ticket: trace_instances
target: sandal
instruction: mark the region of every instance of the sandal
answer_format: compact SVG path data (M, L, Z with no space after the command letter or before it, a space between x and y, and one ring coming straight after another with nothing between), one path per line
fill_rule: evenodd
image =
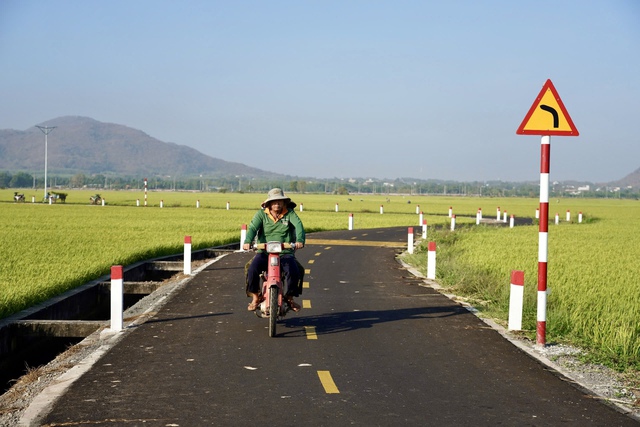
M295 302L294 302L293 298L290 298L286 300L286 301L290 309L295 312L299 312L301 310L301 306Z
M260 304L266 299L264 297L260 296L257 301L252 301L248 306L248 311L255 311L259 308Z

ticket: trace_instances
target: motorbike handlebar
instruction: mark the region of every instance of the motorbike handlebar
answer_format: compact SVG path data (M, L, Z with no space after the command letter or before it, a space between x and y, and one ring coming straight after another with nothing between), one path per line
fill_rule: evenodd
M254 249L265 250L267 249L267 243L258 243L253 246ZM295 251L295 243L282 243L282 248L285 249L294 249Z

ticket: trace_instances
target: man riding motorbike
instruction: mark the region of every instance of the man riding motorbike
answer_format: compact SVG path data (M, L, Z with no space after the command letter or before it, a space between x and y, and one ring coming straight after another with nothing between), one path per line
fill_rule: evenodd
M294 244L295 249L304 248L305 232L302 222L294 210L296 204L286 197L281 188L273 188L268 193L267 199L262 203L262 209L255 214L248 227L246 236L243 246L243 250L249 250L254 239L257 238L257 243L263 243L274 241ZM280 263L284 278L284 293L285 301L294 312L298 312L301 308L292 298L299 296L301 291L299 284L300 279L304 271L300 271L292 249L285 249L280 256ZM263 250L259 250L251 262L247 272L246 291L248 296L252 297L252 301L248 306L248 311L255 311L264 298L261 294L260 274L267 270L268 254Z

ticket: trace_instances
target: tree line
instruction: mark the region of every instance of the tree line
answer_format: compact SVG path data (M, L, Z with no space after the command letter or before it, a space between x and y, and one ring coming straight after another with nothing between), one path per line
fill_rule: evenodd
M404 179L386 180L360 179L304 179L287 177L279 178L260 178L237 176L200 177L156 176L147 178L148 190L179 191L225 192L265 192L274 187L280 187L286 191L300 193L353 194L391 194L476 196L487 197L539 197L539 183L494 181L488 182L464 182L433 180L408 180ZM139 177L98 174L90 175L79 173L71 176L52 174L48 179L48 187L52 188L125 190L132 189L144 189L144 178ZM563 184L559 183L550 186L550 195L554 197L630 198L637 200L640 196L638 189L629 188L612 190L607 188L582 192L578 194L571 194ZM0 170L0 188L44 188L44 178L25 172L12 173Z

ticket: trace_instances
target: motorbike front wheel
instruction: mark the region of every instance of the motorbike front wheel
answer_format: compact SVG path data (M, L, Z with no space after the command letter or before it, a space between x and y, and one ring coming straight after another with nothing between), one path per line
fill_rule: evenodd
M279 313L278 296L278 286L274 285L270 287L269 294L269 309L270 313L269 320L269 336L273 338L276 334L276 326L277 318Z

